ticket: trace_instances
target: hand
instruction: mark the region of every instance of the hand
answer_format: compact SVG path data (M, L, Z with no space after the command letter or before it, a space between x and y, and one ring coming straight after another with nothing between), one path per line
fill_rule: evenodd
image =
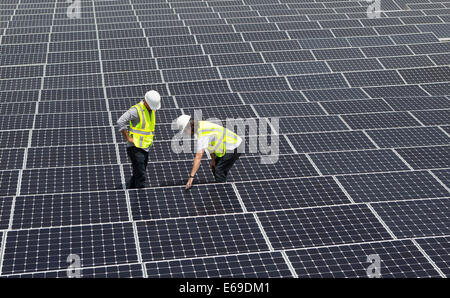
M133 137L129 136L127 139L128 142L133 143L134 143Z
M186 185L185 189L187 190L191 188L192 186L192 184L194 180L194 178L189 178L186 184Z
M213 172L215 170L215 166L216 166L215 160L214 160L213 161L212 160L210 164L210 168Z

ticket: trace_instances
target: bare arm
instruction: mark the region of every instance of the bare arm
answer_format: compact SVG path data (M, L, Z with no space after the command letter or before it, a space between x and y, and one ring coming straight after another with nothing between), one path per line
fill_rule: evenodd
M210 154L211 158L211 162L210 167L213 172L214 170L216 165L215 154L213 153Z
M125 140L131 143L134 143L133 138L134 137L129 136L128 131L125 129L121 131L122 134L125 138Z
M204 153L204 149L196 153L191 171L190 176L186 185L186 190L190 188L191 188L194 178L193 178L198 170L200 166L202 158Z

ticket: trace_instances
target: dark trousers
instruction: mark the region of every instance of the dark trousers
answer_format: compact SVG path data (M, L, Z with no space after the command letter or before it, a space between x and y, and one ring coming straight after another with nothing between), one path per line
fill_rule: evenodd
M127 147L127 153L131 161L133 174L130 180L128 188L141 188L145 187L146 172L146 168L148 163L148 152L140 148L134 146L130 147Z
M215 177L215 181L219 183L224 182L226 182L226 179L229 171L234 164L239 158L241 154L237 152L236 148L233 152L227 153L224 156L220 157L215 156L216 166L213 172L213 173Z

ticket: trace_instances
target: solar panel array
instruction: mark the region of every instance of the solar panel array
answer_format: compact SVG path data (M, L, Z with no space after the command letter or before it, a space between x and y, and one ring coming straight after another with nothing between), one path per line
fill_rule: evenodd
M439 40L450 37L450 2L446 0L381 0L381 17L369 19L367 1L309 0L85 0L79 1L27 0L3 0L0 6L0 276L66 277L71 255L79 255L82 277L366 277L371 264L368 255L379 255L382 277L450 277L450 231L450 43ZM279 156L276 164L261 164L260 153L244 154L230 173L228 182L216 185L205 158L192 191L184 192L184 184L192 163L192 154L175 154L169 147L174 134L169 124L181 113L189 114L202 109L203 117L255 119L279 117ZM149 154L148 189L126 190L116 186L125 184L131 172L122 136L117 130L116 119L152 88L162 93L162 109L158 111L155 143Z

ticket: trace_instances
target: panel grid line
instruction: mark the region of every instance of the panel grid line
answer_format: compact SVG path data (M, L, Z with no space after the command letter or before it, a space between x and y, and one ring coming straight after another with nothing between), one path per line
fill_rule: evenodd
M423 255L433 267L439 274L442 278L446 278L445 274L442 271L431 258L419 244L415 239L411 239L411 240L413 243Z
M368 207L373 214L386 230L392 238L393 240L397 240L398 239L397 237L387 225L384 221L376 211L370 203L369 203L364 204Z

